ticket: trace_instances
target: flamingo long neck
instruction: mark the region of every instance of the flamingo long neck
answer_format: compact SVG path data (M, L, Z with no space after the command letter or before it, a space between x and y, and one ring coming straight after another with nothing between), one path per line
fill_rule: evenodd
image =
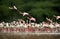
M15 10L19 13L21 14L23 13L19 10Z

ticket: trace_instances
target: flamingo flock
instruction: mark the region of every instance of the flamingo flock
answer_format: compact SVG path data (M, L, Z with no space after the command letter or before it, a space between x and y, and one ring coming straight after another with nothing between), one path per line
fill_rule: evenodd
M17 11L21 14L23 15L21 16L29 16L27 18L30 20L35 22L37 20L35 18L29 15L30 14L26 12L22 12L18 10L16 6L12 6L14 7L9 7L9 9L13 9Z
M9 9L12 9L15 10L20 13L19 14L21 14L24 17L24 16L27 16L27 19L29 19L30 22L28 23L28 20L27 20L27 22L22 19L18 19L18 21L14 21L9 23L7 22L7 23L3 22L0 23L0 32L60 32L60 24L56 22L53 22L51 19L46 17L46 20L49 21L49 22L42 22L38 24L36 23L36 19L34 17L30 16L30 14L26 12L22 12L20 10L18 10L18 8L16 6L13 6L13 7L9 7ZM56 20L60 19L60 16L56 16L54 15L54 17L56 18ZM50 22L50 23L49 23Z
M60 24L56 22L55 23L53 22L54 23L43 22L38 24L36 23L31 22L33 23L26 23L24 20L20 19L21 20L11 22L9 23L1 22L0 25L0 32L52 32L50 33L55 32L60 32ZM22 21L22 22L21 23L21 21Z

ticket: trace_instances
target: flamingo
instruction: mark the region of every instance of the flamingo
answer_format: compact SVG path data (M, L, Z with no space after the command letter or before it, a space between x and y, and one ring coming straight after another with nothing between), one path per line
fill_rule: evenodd
M60 16L55 16L54 14L54 16L57 20L60 19Z
M15 6L12 7L17 10L17 7Z
M9 9L13 9L17 10L17 7L15 6L11 7L9 7Z
M26 12L20 14L24 15L22 16L30 15Z
M55 25L55 27L60 27L60 24L56 22Z
M22 12L18 10L16 6L12 6L14 7L9 7L9 9L14 9L18 11L18 12L24 16L29 15L27 12Z
M9 7L9 9L14 9L11 7Z
M31 21L37 22L35 21L37 20L33 17L28 18L30 17L27 18Z
M49 27L49 24L45 22L42 22L42 28L47 27Z
M0 27L3 27L3 25L4 24L0 23Z
M49 26L51 28L55 28L55 27L51 22Z
M52 20L47 18L46 19L50 22L52 22Z

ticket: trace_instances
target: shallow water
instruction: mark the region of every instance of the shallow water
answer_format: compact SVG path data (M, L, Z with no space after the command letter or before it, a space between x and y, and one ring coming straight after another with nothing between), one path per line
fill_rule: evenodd
M60 39L60 35L49 35L45 34L41 35L43 34L39 35L31 35L27 34L29 35L25 35L21 34L23 35L11 34L2 34L1 32L0 37L0 39Z

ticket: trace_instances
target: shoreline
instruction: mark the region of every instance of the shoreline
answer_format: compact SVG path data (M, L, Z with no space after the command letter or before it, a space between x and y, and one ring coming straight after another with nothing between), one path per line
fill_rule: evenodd
M0 35L60 35L60 33L44 33L40 32L42 33L38 33L36 32L37 33L27 32L16 32L14 33L10 32L12 33L0 32Z

